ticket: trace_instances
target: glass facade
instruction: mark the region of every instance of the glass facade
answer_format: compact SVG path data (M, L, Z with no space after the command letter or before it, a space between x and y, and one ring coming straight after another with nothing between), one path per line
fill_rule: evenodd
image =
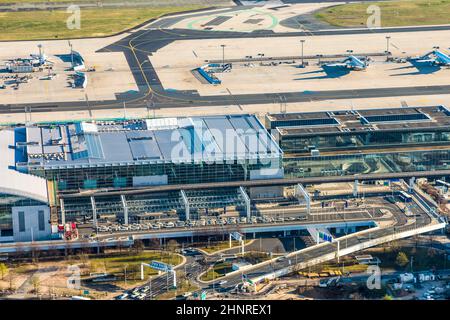
M271 121L266 119L266 127L272 129L279 127L290 127L301 126L324 125L335 125L339 123L336 119L329 117L326 118L319 118L313 119L315 118L307 119L293 119L277 120L273 120Z
M329 151L350 150L356 148L363 150L366 148L384 148L400 146L404 147L409 145L411 147L423 145L446 143L450 143L450 130L446 130L442 128L441 130L435 130L415 132L413 131L408 132L396 131L387 132L385 131L373 131L353 133L342 133L338 135L322 135L318 134L313 136L281 136L280 146L285 153L299 153L306 152L313 147L322 151Z
M129 195L126 196L126 204L130 222L138 222L144 220L150 220L161 217L167 217L174 214L185 214L185 207L180 191L172 191L170 192L145 194ZM242 210L245 206L245 201L237 188L222 188L221 189L203 190L189 190L185 191L186 197L189 203L190 212L191 216L197 214L205 215L212 214L216 209L220 211L233 210ZM64 198L64 209L66 221L85 221L93 217L93 208L89 197ZM124 210L123 203L120 196L97 196L95 199L95 206L99 220L116 220L124 216Z
M277 158L266 161L262 160L254 161L248 160L242 161L235 161L231 163L183 163L179 164L171 163L138 165L134 164L128 164L120 166L86 166L70 168L49 169L37 168L30 168L28 173L44 177L56 182L59 190L71 190L101 188L109 187L114 188L133 187L133 177L168 175L168 184L202 183L245 180L249 180L250 176L250 171L268 168L280 168L281 160Z
M448 150L420 150L405 152L384 152L363 154L333 155L305 157L284 158L285 177L306 177L347 175L377 173L404 172L444 170L450 170L450 149Z
M29 206L42 205L43 203L33 200L24 197L6 194L0 194L0 236L4 237L13 235L12 214L12 208L18 206Z

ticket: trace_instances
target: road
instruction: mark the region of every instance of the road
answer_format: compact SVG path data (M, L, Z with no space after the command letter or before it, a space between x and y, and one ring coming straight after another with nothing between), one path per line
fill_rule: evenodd
M206 283L196 280L194 276L198 277L202 272L206 271L209 265L213 264L220 259L220 254L215 254L208 257L208 263L199 263L197 259L190 257L184 266L186 274L189 274L189 280L194 281L196 285L205 290L215 290L221 288L219 282L223 280L228 281L221 287L229 291L242 282L242 278L244 274L247 278L252 279L302 263L330 254L337 253L337 242L331 243L325 243L319 246L310 247L305 251L300 251L288 258L279 258L268 264L262 264L251 270L223 277L215 281ZM356 246L370 240L387 236L397 233L414 229L420 227L429 225L432 221L429 215L420 208L417 204L410 205L410 210L417 215L415 223L409 224L406 216L398 210L391 210L394 215L395 222L392 226L371 230L365 233L357 233L344 237L339 242L340 250ZM157 280L162 284L161 292L167 291L167 278ZM386 203L382 207L394 209L394 204ZM234 248L227 253L238 252L239 248ZM367 204L372 205L376 204L374 201Z
M291 268L299 263L306 262L329 254L333 254L337 252L337 242L324 243L290 255L289 257L281 257L267 264L262 264L251 270L233 274L221 278L214 281L205 283L198 280L199 275L207 270L209 266L221 259L221 254L217 253L207 257L201 253L194 256L188 256L185 264L179 267L179 269L184 269L184 273L189 281L204 290L211 291L222 289L229 291L242 282L243 276L252 279L288 268ZM391 210L394 215L395 223L389 227L377 228L364 233L356 233L342 238L339 242L340 251L363 243L374 239L379 238L429 225L432 221L429 215L417 204L412 204L409 209L416 215L416 221L411 224L405 215L398 210ZM162 294L168 290L168 281L167 274L164 274L151 280L152 292L153 295ZM241 248L234 248L227 251L227 253L237 253ZM368 277L365 275L360 278L354 277L351 281L363 280ZM393 209L394 205L386 202L383 207ZM226 279L226 283L221 286L219 282ZM391 278L396 275L387 275L386 280ZM138 288L142 289L150 284L148 283ZM374 205L377 203L369 201L368 205ZM153 297L152 295L146 295L149 299Z
M415 178L424 177L444 177L450 175L450 170L435 170L431 171L392 172L388 173L376 173L356 175L332 176L302 177L290 178L270 179L256 180L236 181L218 182L195 184L164 185L153 187L125 188L119 191L109 190L104 188L88 190L74 193L61 193L61 198L70 198L94 196L132 195L156 192L163 192L185 190L195 190L240 187L285 186L300 184L306 185L311 184L350 182L359 181L392 180L415 177Z
M223 278L227 280L226 289L231 289L238 284L242 283L243 274L248 278L252 279L281 270L292 267L297 264L319 258L328 254L332 254L337 252L337 242L330 242L319 246L311 247L306 251L301 251L287 258L278 259L271 263L259 266L245 273L232 274ZM416 205L411 207L411 211L418 215L414 224L408 224L406 218L400 214L395 215L396 221L394 225L387 227L372 230L365 233L357 233L345 237L345 239L339 241L340 250L356 246L370 240L383 237L429 225L432 221L429 215ZM212 287L210 283L209 288Z
M245 233L269 232L284 231L303 229L310 225L329 225L333 224L350 225L367 225L376 220L389 220L390 218L382 216L379 212L379 208L385 208L392 206L391 211L394 212L399 210L392 205L384 202L382 207L370 207L367 212L362 211L352 212L343 211L331 213L315 214L305 217L305 219L300 221L297 220L268 223L244 223L224 225L223 226L215 225L210 225L194 227L178 227L153 230L98 233L100 234L95 238L100 241L115 238L132 236L136 239L163 238L172 238L181 237L215 235L228 234L234 231ZM376 213L372 217L372 211ZM279 217L283 216L280 212Z

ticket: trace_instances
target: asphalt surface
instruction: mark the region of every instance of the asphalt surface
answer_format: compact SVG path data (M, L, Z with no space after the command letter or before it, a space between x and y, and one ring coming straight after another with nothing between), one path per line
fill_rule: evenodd
M199 252L196 256L189 255L185 264L178 269L184 269L186 275L190 282L195 284L203 290L211 291L220 290L229 291L242 282L243 276L251 279L263 275L279 270L293 266L293 265L326 255L337 251L337 243L333 242L316 248L312 247L310 250L301 252L292 257L282 259L278 259L274 262L261 266L256 269L238 274L226 276L209 283L203 283L196 280L197 276L208 269L208 267L218 261L221 257L220 253L207 256ZM410 206L410 210L417 215L416 219L416 223L407 225L408 219L395 205L385 201L382 205L384 209L390 209L394 216L395 224L389 227L374 230L365 234L354 234L340 241L340 250L355 246L369 240L386 236L397 232L401 232L428 225L432 219L415 203ZM152 280L152 295L147 293L146 299L150 299L155 295L166 292L171 284L167 280L167 274L164 274ZM369 205L380 205L377 201L369 199L365 202ZM237 253L241 248L233 248L225 253ZM150 284L146 283L145 285L138 287L141 289ZM227 283L220 284L224 279ZM201 261L207 258L207 262Z
M347 34L390 33L420 31L450 30L450 26L435 26L405 27L382 29L358 29L328 30L285 33L274 33L270 31L257 31L249 33L205 31L195 30L173 29L169 30L165 29L178 21L182 17L169 17L157 21L138 31L106 47L99 50L99 52L122 52L125 56L138 88L138 92L117 93L115 100L89 101L89 108L94 110L123 108L123 102L130 108L143 108L149 110L164 108L195 107L205 107L241 104L257 104L274 103L283 97L286 103L315 101L335 99L385 97L420 95L430 95L445 94L450 91L450 85L368 89L294 92L232 95L201 96L195 91L185 91L165 90L162 85L155 70L148 59L149 55L174 41L180 40L203 39L248 38L297 37L305 37L313 35L342 35ZM73 102L39 103L27 104L0 104L0 113L23 113L27 107L29 112L76 111L88 109L86 102L75 101ZM225 11L239 10L239 7L223 10Z
M212 225L201 227L178 227L153 230L148 230L139 232L115 232L99 233L97 239L101 241L109 238L135 236L141 234L145 235L152 234L157 235L161 233L166 233L175 235L178 232L192 231L197 236L201 235L218 234L227 234L233 231L241 231L247 227L250 227L255 229L273 226L281 226L289 229L289 226L324 224L329 223L370 221L374 220L383 220L378 212L381 207L375 207L376 212L374 218L370 217L369 214L362 212L354 212L326 213L318 215L313 215L309 216L303 221L289 221L269 223L260 223L254 224L250 223L242 224L233 224L222 226L216 225ZM370 213L372 211L372 207L368 208ZM398 210L397 208L393 207L393 211ZM382 208L385 208L389 206L388 204ZM282 216L281 212L278 216ZM290 215L287 214L286 217Z
M241 274L234 275L223 278L227 280L225 288L229 290L240 283L242 283L242 278L243 274L250 279L292 266L298 263L305 262L328 254L337 252L337 243L333 242L316 248L312 248L305 252L301 252L292 257L283 259L260 267L254 270ZM374 230L365 234L356 234L340 241L340 250L360 244L369 240L386 236L396 233L414 229L414 228L426 226L431 222L431 218L422 210L416 205L411 207L411 211L419 215L416 219L416 223L411 225L407 225L407 218L396 210L394 215L397 222L393 226Z

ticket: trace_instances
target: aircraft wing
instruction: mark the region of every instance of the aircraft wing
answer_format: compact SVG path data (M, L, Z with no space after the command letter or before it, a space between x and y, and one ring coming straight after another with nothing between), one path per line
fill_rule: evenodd
M432 58L427 59L417 58L419 59L414 59L415 62L423 63L427 63L427 62L431 63L437 61L434 59L430 59Z
M447 55L439 51L435 51L436 59L440 64L446 65L450 65L450 57Z
M330 67L347 67L348 65L348 63L331 63L329 64L325 64L325 66Z

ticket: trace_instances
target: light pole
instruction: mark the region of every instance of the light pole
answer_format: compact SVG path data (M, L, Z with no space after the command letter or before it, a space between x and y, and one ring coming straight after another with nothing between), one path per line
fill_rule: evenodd
M303 68L304 64L304 46L305 40L303 39L300 40L301 44L301 65Z
M262 64L263 58L263 57L266 55L262 53L258 53L258 55L260 58L260 64Z
M152 278L150 275L149 280L149 287L150 295L150 299L151 301L153 296L152 291Z
M390 40L391 36L386 36L386 51L387 55L389 53L390 45Z
M166 290L168 293L169 289L169 273L166 269Z
M445 270L447 265L447 261L448 257L447 259L447 255L448 254L444 253L444 268Z
M225 49L226 45L223 44L221 45L222 49L222 67L223 67L225 63L224 62L225 58L224 60L225 54Z
M73 51L73 47L71 42L69 40L70 51L71 57L71 61L72 67L74 66Z

